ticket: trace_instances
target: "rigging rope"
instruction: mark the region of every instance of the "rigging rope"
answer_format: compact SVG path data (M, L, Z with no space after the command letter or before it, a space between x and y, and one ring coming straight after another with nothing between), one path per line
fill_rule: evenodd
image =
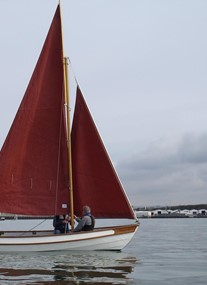
M75 74L74 67L73 69L72 63L69 57L68 56L69 65L70 63L72 73L74 77L75 81L77 85L78 87L79 85L77 78Z
M32 228L26 231L24 231L24 234L23 232L20 236L26 235L25 234L25 232L28 233L28 232L32 231L46 221L48 219L44 219L43 221L36 225Z

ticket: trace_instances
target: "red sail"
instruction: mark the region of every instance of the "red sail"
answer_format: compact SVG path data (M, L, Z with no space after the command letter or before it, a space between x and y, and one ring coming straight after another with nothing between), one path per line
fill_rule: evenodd
M60 10L58 6L40 56L27 89L13 123L1 151L0 168L0 189L1 193L0 206L0 211L4 212L20 214L41 215L63 214L68 211L65 204L68 204L68 175L67 152L64 105L63 68L63 53L61 27Z
M134 218L134 214L118 178L112 165L89 111L79 88L77 90L76 103L73 122L71 139L72 143L72 154L73 176L73 186L75 215L81 215L82 211L82 206L86 205L90 206L95 217L102 218Z

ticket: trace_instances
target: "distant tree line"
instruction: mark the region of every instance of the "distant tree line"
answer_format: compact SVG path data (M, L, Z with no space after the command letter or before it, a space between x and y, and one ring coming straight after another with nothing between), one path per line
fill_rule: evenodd
M148 211L152 211L156 209L167 210L177 210L175 209L183 210L185 209L190 210L194 209L198 210L203 209L207 209L207 204L186 204L188 205L183 205L167 206L157 206L141 207L134 207L135 210L140 211L144 211L144 210Z

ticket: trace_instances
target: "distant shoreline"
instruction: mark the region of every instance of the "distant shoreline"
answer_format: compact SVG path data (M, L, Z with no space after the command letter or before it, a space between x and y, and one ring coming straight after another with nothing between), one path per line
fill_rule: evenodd
M177 204L179 205L167 206L169 205L163 206L158 205L154 206L135 206L134 209L136 211L153 211L157 209L166 210L174 210L178 209L181 210L188 209L186 210L191 210L195 209L196 210L207 209L207 204L180 204L182 205Z
M197 218L195 219L200 218L207 218L207 215L198 215L191 217L185 215L181 215L165 214L159 214L161 215L150 216L152 217L142 216L137 217L140 219L164 219L162 218L166 219L170 219L175 218L173 219L177 218L175 219L179 218L177 219L182 218Z
M207 218L207 207L206 203L201 205L197 206L197 208L193 205L187 206L167 207L161 208L163 207L158 207L151 209L143 208L145 209L136 209L135 212L137 218Z

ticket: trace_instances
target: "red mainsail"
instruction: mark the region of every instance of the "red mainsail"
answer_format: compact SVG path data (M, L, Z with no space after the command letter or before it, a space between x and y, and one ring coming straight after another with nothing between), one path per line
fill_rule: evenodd
M64 104L63 54L60 11L59 6L58 6L41 53L27 89L10 130L1 151L0 164L0 191L1 195L0 204L0 211L10 213L36 215L44 215L63 214L69 211L68 206L68 174L67 151L67 143L65 123Z
M37 64L15 118L0 153L0 212L30 215L46 215L65 214L70 212L69 205L69 183L67 133L66 128L65 107L63 54L60 7L58 6ZM92 209L94 216L98 218L134 218L134 213L111 162L79 88L77 88L76 101L71 137L72 163L74 205L75 215L81 215L83 205L89 205Z
M100 218L134 218L134 213L131 207L121 184L118 178L108 155L96 127L82 94L79 88L77 88L76 103L73 121L71 138L72 146L73 189L75 214L80 216L82 212L82 206L86 205L90 206L95 217Z

